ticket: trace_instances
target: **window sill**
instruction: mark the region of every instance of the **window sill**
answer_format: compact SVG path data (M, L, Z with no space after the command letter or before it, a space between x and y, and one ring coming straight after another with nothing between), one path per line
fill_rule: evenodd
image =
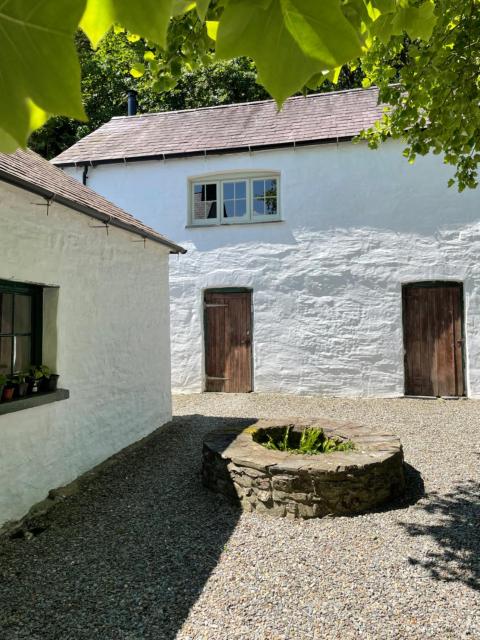
M285 220L278 219L276 220L264 220L244 222L233 222L221 224L214 223L210 224L189 224L185 225L185 229L197 229L217 227L218 228L227 228L233 226L249 226L263 224L270 224L281 223Z
M0 403L0 416L6 414L43 405L52 403L58 401L69 399L69 391L65 389L58 389L55 391L41 392L24 397Z

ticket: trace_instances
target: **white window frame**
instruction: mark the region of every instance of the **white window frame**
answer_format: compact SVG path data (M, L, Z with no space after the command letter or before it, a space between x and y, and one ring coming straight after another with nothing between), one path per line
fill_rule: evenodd
M214 226L238 224L250 224L281 221L280 189L280 174L273 172L246 172L242 173L221 174L197 176L189 178L188 226ZM269 214L254 214L253 207L253 188L252 184L254 180L270 180L276 180L277 184L277 212L275 215ZM241 182L246 181L246 194L247 204L246 215L242 217L223 218L223 212L224 201L223 196L223 184L231 182ZM203 185L215 184L217 189L217 219L195 219L193 210L194 198L194 187L199 184L205 184Z

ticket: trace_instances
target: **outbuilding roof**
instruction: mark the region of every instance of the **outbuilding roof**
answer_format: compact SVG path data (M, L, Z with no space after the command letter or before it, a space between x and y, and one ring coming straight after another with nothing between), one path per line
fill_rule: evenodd
M378 89L374 87L369 89L357 89L289 98L279 113L275 103L271 100L186 110L154 113L114 118L63 152L52 161L58 165L93 164L224 153L232 153L251 150L341 141L349 140L374 124L383 114L383 106L378 104Z
M0 180L6 182L35 193L48 199L95 218L109 225L118 227L168 247L172 253L185 253L185 250L114 204L65 173L40 156L30 150L18 150L14 153L8 154L0 153Z

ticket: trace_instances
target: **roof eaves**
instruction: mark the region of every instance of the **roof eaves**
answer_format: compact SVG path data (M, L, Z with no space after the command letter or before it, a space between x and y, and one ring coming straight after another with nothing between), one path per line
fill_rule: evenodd
M357 136L353 135L347 136L291 141L258 145L250 145L235 147L223 147L199 150L180 152L148 154L135 156L104 158L84 160L59 161L55 159L51 161L55 166L62 167L90 166L94 167L98 165L157 160L163 160L214 155L221 155L271 150L285 148L293 148L303 146L312 146L330 144L334 144L351 141Z
M98 210L56 193L22 178L13 175L4 170L0 169L0 180L41 196L96 219L104 223L130 232L163 245L170 249L170 253L181 254L186 253L186 249L168 240L157 234L144 230Z

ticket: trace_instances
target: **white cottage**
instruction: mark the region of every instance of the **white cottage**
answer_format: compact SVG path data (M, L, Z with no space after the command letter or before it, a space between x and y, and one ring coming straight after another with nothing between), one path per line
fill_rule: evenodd
M32 504L45 498L48 490L67 483L121 449L148 434L171 418L168 271L169 253L182 253L183 249L31 152L19 151L12 155L0 155L0 376L11 376L29 369L31 365L45 365L60 376L58 390L36 392L0 402L0 524L23 516Z
M214 391L312 393L352 396L480 396L480 191L459 193L446 187L451 171L437 155L421 158L411 167L402 156L402 142L389 141L375 152L351 140L381 115L376 88L291 98L279 114L271 101L115 118L56 158L55 164L178 240L189 250L180 267L174 258L171 268L173 388L181 392Z

